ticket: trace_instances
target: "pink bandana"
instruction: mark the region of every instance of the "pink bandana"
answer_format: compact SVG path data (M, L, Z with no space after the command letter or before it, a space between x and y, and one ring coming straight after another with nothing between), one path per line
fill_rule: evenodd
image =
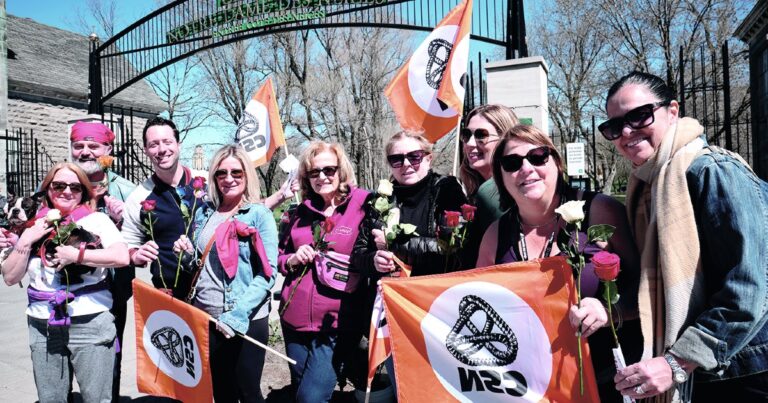
M103 124L96 122L89 122L79 121L74 124L71 130L70 140L73 142L80 141L94 141L109 145L114 141L115 135L108 127Z
M273 274L272 268L269 262L259 233L257 229L249 226L235 219L221 224L215 230L216 247L219 259L229 279L233 278L237 271L238 265L239 250L238 237L250 237L254 249L257 253L265 275L270 279Z

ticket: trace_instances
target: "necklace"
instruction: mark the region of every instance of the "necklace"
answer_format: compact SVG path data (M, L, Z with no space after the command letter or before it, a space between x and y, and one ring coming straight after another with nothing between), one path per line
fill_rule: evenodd
M520 224L535 229L547 226L554 222L558 220L559 216L559 215L555 214L555 215L552 219L544 223L536 225L528 224L524 223L521 218L519 214L518 215L518 220Z

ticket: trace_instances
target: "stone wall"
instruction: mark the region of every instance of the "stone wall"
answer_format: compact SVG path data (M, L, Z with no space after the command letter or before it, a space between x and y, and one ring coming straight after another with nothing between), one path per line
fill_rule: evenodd
M33 131L35 137L54 161L58 162L68 160L69 156L68 144L69 122L73 120L83 119L88 117L100 120L100 116L88 115L87 110L64 106L60 106L47 103L41 103L31 102L19 99L8 99L8 130L14 130ZM133 121L133 136L141 143L141 132L147 119L134 116ZM117 114L113 119L118 119ZM126 119L130 122L127 115Z

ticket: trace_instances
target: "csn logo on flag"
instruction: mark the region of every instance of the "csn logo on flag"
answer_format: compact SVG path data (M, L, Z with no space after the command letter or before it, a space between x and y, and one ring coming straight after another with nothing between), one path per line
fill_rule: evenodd
M201 380L203 372L199 345L192 330L185 321L173 312L165 310L157 310L147 318L143 331L143 346L153 364L167 375L186 387L196 387Z
M421 328L429 360L435 375L447 392L460 401L508 402L513 401L539 401L544 395L552 377L552 356L547 331L532 308L521 298L509 289L490 282L476 281L458 284L446 290L436 298L421 323Z

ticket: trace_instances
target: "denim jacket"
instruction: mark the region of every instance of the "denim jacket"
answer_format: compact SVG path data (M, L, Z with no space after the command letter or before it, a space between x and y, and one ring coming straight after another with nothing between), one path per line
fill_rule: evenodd
M276 224L271 211L261 204L247 204L240 207L234 218L258 230L263 241L263 245L272 269L273 276L268 278L264 273L258 262L258 258L251 245L250 239L246 237L239 237L239 252L237 274L225 285L224 304L224 312L218 319L242 334L247 332L250 318L264 303L269 304L271 294L270 290L274 286L277 269L278 240ZM211 205L207 204L195 212L195 237L199 236L206 223L215 211ZM211 264L220 264L217 260Z
M700 239L702 268L704 273L707 307L696 319L694 323L682 332L670 351L681 358L699 364L696 381L708 381L747 376L768 370L768 274L768 184L760 179L747 167L735 158L713 148L711 153L699 155L689 167L686 174Z

